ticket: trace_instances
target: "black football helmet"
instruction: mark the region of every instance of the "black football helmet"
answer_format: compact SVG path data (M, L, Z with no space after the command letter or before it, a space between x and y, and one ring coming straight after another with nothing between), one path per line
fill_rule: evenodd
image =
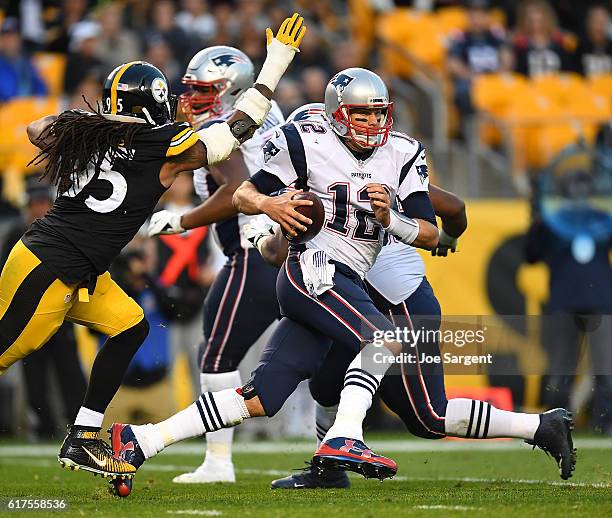
M102 99L102 113L109 118L129 122L139 122L138 119L152 125L160 125L175 121L177 105L177 97L171 94L167 78L159 69L149 63L142 61L134 61L120 66L113 70L106 79L103 86Z

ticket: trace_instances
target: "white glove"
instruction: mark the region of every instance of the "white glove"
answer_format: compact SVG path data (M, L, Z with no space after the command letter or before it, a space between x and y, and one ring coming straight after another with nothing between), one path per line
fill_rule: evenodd
M246 224L242 227L244 235L249 242L261 252L260 246L264 243L264 238L271 237L274 233L273 226L266 222L265 218L257 218Z
M148 236L151 237L159 235L175 234L185 232L185 230L181 225L181 215L167 210L163 210L152 214L148 229Z
M449 249L452 254L456 251L458 242L458 238L453 237L449 235L442 229L440 229L439 236L439 242L437 247L432 250L432 256L447 256Z

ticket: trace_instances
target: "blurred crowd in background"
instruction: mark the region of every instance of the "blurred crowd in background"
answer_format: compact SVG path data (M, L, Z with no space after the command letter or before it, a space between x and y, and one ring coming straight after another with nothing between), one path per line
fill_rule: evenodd
M187 88L180 80L191 57L203 47L220 44L238 47L252 59L257 71L265 57L265 27L275 28L290 12L300 11L309 28L299 54L274 95L285 115L306 102L321 102L327 81L337 70L360 65L382 74L398 107L396 129L408 132L427 143L434 180L464 196L531 198L532 219L523 229L529 239L524 260L547 263L550 269L549 291L556 299L543 310L572 315L612 315L612 272L610 265L612 194L612 1L478 0L121 0L0 0L0 236L4 236L1 252L4 258L27 224L47 210L54 197L53 189L38 182L38 168L26 166L36 152L26 139L25 124L40 116L70 108L95 109L104 78L120 63L142 59L154 64L168 76L173 93L180 94ZM129 371L120 400L125 421L150 420L170 414L179 403L188 403L198 386L197 346L202 337L200 307L215 274L224 260L205 227L182 235L151 239L139 234L113 266L113 276L146 310L152 331ZM26 420L36 437L50 437L58 431L53 414L69 420L82 399L88 351L96 347L96 338L66 324L51 343L22 363L30 414ZM581 172L591 176L581 198L603 200L596 209L608 217L606 231L595 236L586 225L578 234L589 237L578 246L574 234L554 241L555 247L542 247L547 220L555 218L542 200L559 192L539 188L542 176L560 176L550 166L566 150L588 158L559 174L570 173L556 186L561 195L576 200L572 182L585 182ZM162 200L166 208L181 212L197 204L190 175L182 175ZM0 429L14 429L14 387L3 391L0 380ZM568 404L574 377L570 376L551 384L554 404ZM554 336L570 354L584 344L582 334L569 333ZM54 370L64 408L49 400L47 377ZM190 383L176 381L177 357L185 360L180 372L193 383L183 396L167 397ZM612 399L612 371L598 380L600 397ZM600 430L612 433L612 416L590 422ZM599 297L575 290L574 286L598 283ZM471 183L475 169L485 174ZM150 389L149 397L141 398L143 389ZM573 294L571 305L562 294Z

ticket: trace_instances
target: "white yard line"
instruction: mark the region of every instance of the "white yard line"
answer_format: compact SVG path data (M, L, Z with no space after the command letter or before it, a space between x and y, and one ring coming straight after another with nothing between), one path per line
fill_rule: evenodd
M368 446L374 450L383 452L462 451L513 451L532 448L521 440L445 440L437 441L415 440L373 440L368 442ZM259 442L239 442L234 444L233 453L263 454L280 453L314 453L314 443L307 442L277 441L263 441ZM59 441L57 446L30 444L8 445L0 446L0 463L5 456L39 457L57 454L59 447ZM184 455L204 455L204 443L185 443L171 446L161 454ZM575 446L579 449L612 449L612 438L575 439Z
M391 479L386 480L385 483L404 482L450 482L483 483L489 484L494 483L504 484L509 483L532 485L541 484L549 486L566 487L612 488L612 482L608 483L594 482L595 483L583 482L554 481L531 479L493 478L471 477L416 477L399 475ZM0 459L0 464L6 464L22 466L43 467L47 468L57 466L57 462L50 460L21 459L16 457L8 457ZM149 472L189 472L195 469L196 465L156 464L144 464L141 470ZM235 470L237 474L250 475L260 475L272 477L288 476L298 470L264 470L247 468L243 469L239 468ZM362 478L351 473L350 476L358 479Z
M416 509L431 510L444 510L465 511L482 510L482 508L476 507L465 506L457 505L454 506L450 505L418 505L413 507Z
M187 515L210 516L221 516L222 512L215 510L207 510L189 509L184 510L168 510L166 514Z

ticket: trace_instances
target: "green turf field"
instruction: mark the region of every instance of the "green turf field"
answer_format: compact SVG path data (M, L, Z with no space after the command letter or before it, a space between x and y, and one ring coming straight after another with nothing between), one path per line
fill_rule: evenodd
M383 482L352 477L353 489L328 491L321 490L271 491L268 486L271 480L301 466L304 459L308 458L309 443L289 442L237 444L235 459L238 481L235 485L194 486L172 484L171 478L200 463L201 444L194 442L178 445L146 463L136 477L134 489L130 498L120 500L110 495L103 480L84 473L61 470L55 460L56 445L0 444L0 499L5 506L8 498L65 499L68 503L68 511L53 513L38 511L27 514L34 516L107 516L117 517L224 516L229 517L264 516L325 518L335 516L424 516L428 517L451 516L564 516L612 516L612 440L586 437L575 440L579 449L577 472L568 484L559 479L554 462L543 453L514 441L440 442L401 439L370 441L370 446L395 458L400 466L397 478ZM15 516L15 512L0 512L0 516Z

